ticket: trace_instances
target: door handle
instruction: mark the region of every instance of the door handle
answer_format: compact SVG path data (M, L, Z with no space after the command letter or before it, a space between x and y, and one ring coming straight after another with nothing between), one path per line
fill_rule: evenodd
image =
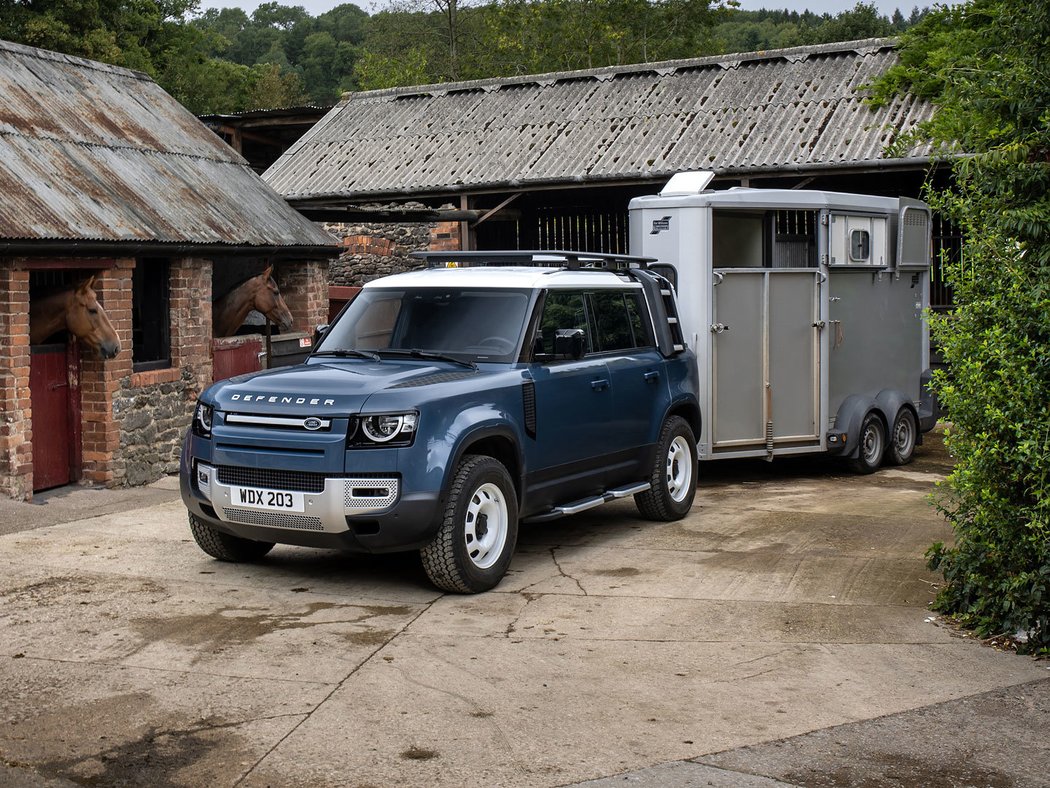
M591 387L596 391L600 391L608 388L609 384L608 379L598 379L591 381Z
M729 331L730 326L722 323L718 323L716 324L711 324L710 329L712 333L720 334L726 331Z
M653 383L659 380L660 374L658 371L649 371L644 373L643 377L645 381L649 383Z

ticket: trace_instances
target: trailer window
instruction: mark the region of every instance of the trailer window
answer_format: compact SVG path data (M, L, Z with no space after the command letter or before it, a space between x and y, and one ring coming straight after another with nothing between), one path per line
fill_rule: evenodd
M850 247L850 260L854 262L866 262L870 255L870 235L868 231L864 230L853 230L851 234Z

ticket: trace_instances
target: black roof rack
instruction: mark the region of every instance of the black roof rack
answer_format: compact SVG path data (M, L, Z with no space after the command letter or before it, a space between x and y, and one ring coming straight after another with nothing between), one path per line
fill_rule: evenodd
M605 253L598 253L558 250L511 250L473 251L415 251L410 253L411 257L425 260L428 268L468 267L531 266L559 268L571 270L601 270L620 271L630 269L645 269L649 263L655 262L657 258Z

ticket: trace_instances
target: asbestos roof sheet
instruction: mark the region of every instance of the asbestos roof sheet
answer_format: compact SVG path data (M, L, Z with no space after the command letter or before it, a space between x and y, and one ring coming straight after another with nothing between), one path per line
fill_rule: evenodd
M0 241L81 241L125 243L227 245L231 247L326 247L336 241L295 211L251 170L242 158L144 74L52 52L0 41Z
M907 96L877 111L865 106L860 89L896 62L893 39L868 40L733 56L350 94L262 175L266 181L291 201L374 198L465 192L471 189L652 179L695 168L742 174L800 168L887 163L885 147L931 116L932 107ZM927 149L911 147L903 157L927 156Z

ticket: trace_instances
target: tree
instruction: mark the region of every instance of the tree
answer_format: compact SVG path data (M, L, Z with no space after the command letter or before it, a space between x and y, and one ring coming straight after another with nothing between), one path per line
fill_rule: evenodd
M938 505L954 529L955 545L934 545L929 554L932 567L943 571L945 582L936 604L984 637L1020 635L1020 649L1050 654L1050 258L1050 70L1047 59L1050 40L1050 7L1016 0L970 0L959 7L940 7L902 37L899 63L876 87L874 101L882 101L905 89L936 103L936 114L920 133L944 152L967 154L949 160L955 184L948 190L927 189L930 202L954 220L964 233L963 262L949 272L957 304L951 315L935 318L932 326L949 368L935 376L935 386L953 422L945 437L957 464L944 485Z

